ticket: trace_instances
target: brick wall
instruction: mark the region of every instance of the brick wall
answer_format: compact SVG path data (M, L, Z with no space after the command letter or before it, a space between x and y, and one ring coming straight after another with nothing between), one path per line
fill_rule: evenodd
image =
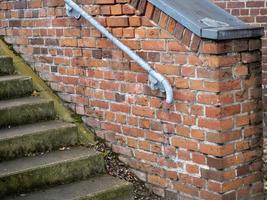
M244 21L252 25L259 25L263 27L267 27L267 1L265 0L213 0L216 4L223 8L232 14L238 17ZM264 105L264 109L267 110L267 30L265 30L265 35L262 39L262 54L263 52L262 62L263 94ZM266 118L265 116L265 120L266 122Z
M0 33L32 67L75 112L83 116L84 122L95 128L98 136L105 139L115 152L119 153L122 161L128 164L137 176L151 187L154 192L169 199L240 199L263 199L262 167L261 88L261 42L259 38L222 41L218 42L201 39L153 6L145 1L132 1L132 6L127 4L127 0L100 0L78 1L86 11L92 14L117 37L146 60L159 72L166 76L174 89L174 103L170 105L164 104L165 95L157 91L151 91L147 85L147 74L140 67L114 46L84 20L77 21L66 16L63 1L37 0L35 1L1 1L0 6Z

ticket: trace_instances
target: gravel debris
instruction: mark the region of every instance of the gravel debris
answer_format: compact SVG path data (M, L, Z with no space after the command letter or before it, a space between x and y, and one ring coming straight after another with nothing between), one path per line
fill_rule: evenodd
M96 150L100 152L104 153L106 162L106 169L109 175L123 179L129 182L133 183L134 189L134 199L137 200L162 200L164 199L154 194L147 187L146 189L145 183L139 180L130 170L130 169L125 166L125 164L120 161L119 160L117 155L111 151L112 150L103 143L99 142L96 146Z

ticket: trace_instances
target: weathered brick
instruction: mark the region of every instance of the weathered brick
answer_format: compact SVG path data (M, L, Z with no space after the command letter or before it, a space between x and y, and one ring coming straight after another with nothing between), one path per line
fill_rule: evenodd
M206 54L220 54L230 52L232 51L232 47L229 43L221 42L216 42L209 41L205 42L202 42L200 49L200 52Z
M158 157L154 156L156 155L149 152L141 151L135 151L135 154L136 158L143 160L151 161L152 162L156 162L157 158Z

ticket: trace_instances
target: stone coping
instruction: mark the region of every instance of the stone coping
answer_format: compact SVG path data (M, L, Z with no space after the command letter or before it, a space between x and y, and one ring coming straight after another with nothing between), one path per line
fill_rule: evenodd
M264 32L264 27L255 26L251 26L245 23L236 17L230 14L224 10L208 0L147 0L156 7L164 12L178 22L200 37L210 39L216 40L237 39L244 38L259 37L263 36Z

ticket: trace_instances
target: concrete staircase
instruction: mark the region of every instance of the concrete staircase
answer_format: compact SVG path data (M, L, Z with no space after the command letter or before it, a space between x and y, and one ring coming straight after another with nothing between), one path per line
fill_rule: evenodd
M91 200L127 200L131 199L132 185L119 179L105 175L104 159L102 155L91 148L79 146L78 141L78 131L76 125L56 120L56 115L54 109L53 101L40 98L36 96L30 96L33 92L33 85L30 77L15 74L15 70L11 58L1 56L0 59L0 200L72 200L76 199Z

